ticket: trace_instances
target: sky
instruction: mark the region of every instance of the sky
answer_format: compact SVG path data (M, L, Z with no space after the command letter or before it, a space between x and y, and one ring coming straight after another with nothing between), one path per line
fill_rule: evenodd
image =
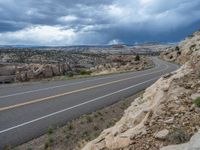
M90 45L113 44L133 44L147 42L178 42L195 31L200 29L200 0L0 0L0 45L35 45L56 46L79 45Z

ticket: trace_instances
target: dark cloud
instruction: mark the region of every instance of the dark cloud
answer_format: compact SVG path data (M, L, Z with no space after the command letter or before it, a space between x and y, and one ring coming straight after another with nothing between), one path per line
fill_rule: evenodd
M160 0L94 0L43 0L36 1L30 0L5 0L7 1L0 0L0 44L25 44L60 45L83 44L105 44L119 41L120 42L128 43L153 41L166 42L176 42L200 28L200 0L176 0L172 1Z

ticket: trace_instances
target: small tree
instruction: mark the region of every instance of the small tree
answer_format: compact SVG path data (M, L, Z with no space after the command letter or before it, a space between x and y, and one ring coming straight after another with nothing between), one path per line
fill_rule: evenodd
M175 48L176 51L179 51L180 49L177 45Z
M139 61L140 60L140 56L138 55L136 55L135 60L135 61Z

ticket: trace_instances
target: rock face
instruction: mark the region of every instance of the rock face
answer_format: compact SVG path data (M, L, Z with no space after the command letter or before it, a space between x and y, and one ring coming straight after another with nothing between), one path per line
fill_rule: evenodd
M30 65L24 64L26 65L22 65L16 68L16 79L19 81L26 81L31 79L46 78L52 77L54 76L63 75L69 71L71 70L70 66L66 64L28 64Z
M192 53L196 51L199 51L200 47L200 31L198 31L194 33L194 34L187 38L178 45L179 46L167 48L166 51L161 54L161 58L162 58L168 61L174 61L180 64L184 64L185 63L189 60L191 60Z
M9 64L0 64L0 83L11 83L15 81L15 74L17 66L18 65L12 64L13 65Z
M104 130L98 138L88 143L82 150L127 150L132 149L143 150L147 150L151 149L156 150L168 145L178 144L183 143L189 141L191 135L195 134L200 127L200 110L193 102L192 95L200 92L200 49L192 50L192 52L186 48L193 39L198 39L200 33L195 33L194 37L190 40L188 39L180 44L181 49L179 50L182 52L174 61L182 63L186 62L180 69L163 77L150 87L146 90L142 97L137 98L127 110L126 110L124 115L119 122L116 123L116 125L108 129ZM188 52L190 52L190 56L187 56ZM198 42L194 42L197 46Z
M61 75L67 74L66 73L71 70L70 66L66 64L0 64L0 82L5 83L5 82L8 83L14 82L15 80L20 81L27 81L33 79L44 78L56 76Z
M4 64L0 64L0 76L14 75L15 75L15 71L17 66L16 65Z

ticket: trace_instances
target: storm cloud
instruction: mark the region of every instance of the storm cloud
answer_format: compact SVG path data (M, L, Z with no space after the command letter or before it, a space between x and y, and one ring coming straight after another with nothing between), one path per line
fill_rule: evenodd
M22 0L0 0L0 44L5 45L15 44L38 45L70 45L93 44L112 44L123 43L130 44L146 42L176 42L200 28L200 0L175 0L173 1L159 0L83 0Z

